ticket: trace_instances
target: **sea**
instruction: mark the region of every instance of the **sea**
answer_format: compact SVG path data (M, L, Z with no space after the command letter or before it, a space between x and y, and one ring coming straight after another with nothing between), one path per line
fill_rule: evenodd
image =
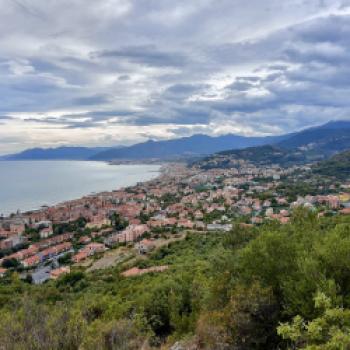
M44 205L54 205L64 201L79 198L83 196L104 191L109 191L132 185L153 179L159 175L161 166L152 164L128 165L114 165L103 162L85 161L0 161L0 214L7 216L20 210L21 212L38 209Z

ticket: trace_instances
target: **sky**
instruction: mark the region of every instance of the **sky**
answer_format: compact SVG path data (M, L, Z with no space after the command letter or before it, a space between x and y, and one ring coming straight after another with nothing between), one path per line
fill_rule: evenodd
M199 133L214 135L233 133L244 135L276 135L324 123L330 120L350 119L350 0L111 0L0 0L0 155L34 147L52 147L64 145L102 146L127 145L149 139L158 140L186 136Z

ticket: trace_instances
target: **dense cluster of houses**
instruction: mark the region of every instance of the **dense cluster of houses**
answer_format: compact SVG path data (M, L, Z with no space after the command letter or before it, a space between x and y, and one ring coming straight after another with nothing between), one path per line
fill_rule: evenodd
M167 167L163 174L156 179L125 189L91 195L51 207L45 207L35 211L0 219L0 251L2 255L0 262L0 277L6 274L6 261L14 260L27 269L37 268L49 261L56 260L64 254L71 253L73 263L79 263L92 256L120 244L129 244L136 241L136 248L141 255L154 249L154 241L143 237L165 230L180 230L185 229L215 231L229 231L232 227L232 219L238 216L245 217L248 224L259 224L266 220L278 220L283 224L287 223L294 207L301 206L314 209L322 207L350 215L350 204L349 185L345 184L338 193L300 196L293 202L277 189L282 177L293 176L295 170L307 172L309 167L295 167L284 169L276 166L266 167L258 167L241 162L237 168L204 170L185 167L177 164ZM77 237L75 232L55 233L54 226L75 222L84 217L86 233ZM51 278L56 278L70 269L57 265L51 272ZM118 215L127 225L121 229L114 227L113 216ZM34 242L27 230L36 230L39 238ZM267 199L260 194L271 193Z

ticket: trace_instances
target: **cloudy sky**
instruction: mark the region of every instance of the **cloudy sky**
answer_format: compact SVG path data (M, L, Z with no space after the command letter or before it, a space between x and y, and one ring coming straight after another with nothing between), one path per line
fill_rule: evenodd
M158 139L186 136L197 133L217 135L231 132L246 135L279 134L326 122L333 119L350 119L350 0L91 0L0 0L0 154L37 146L48 147L62 145L110 145L129 144L151 138Z

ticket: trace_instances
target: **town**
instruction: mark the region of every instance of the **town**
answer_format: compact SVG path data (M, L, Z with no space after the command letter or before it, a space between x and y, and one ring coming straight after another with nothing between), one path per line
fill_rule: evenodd
M242 159L228 169L214 168L205 170L195 165L191 166L175 163L164 165L160 176L153 180L130 187L114 191L95 194L71 201L25 213L17 213L0 219L0 278L16 271L24 279L36 284L40 284L68 273L75 267L88 268L98 268L98 261L111 257L109 264L115 264L133 256L143 256L160 246L176 239L182 239L188 231L200 234L204 232L212 234L230 231L234 223L248 226L259 225L268 220L275 220L282 224L288 223L294 207L304 207L317 212L318 216L350 214L350 182L335 183L310 175L311 167L306 165L283 168L276 165L266 166L257 166ZM299 192L287 193L293 184L305 184L306 188ZM148 272L134 268L124 272L124 277ZM155 270L162 271L168 267L164 266ZM313 188L312 193L306 193L309 188Z

